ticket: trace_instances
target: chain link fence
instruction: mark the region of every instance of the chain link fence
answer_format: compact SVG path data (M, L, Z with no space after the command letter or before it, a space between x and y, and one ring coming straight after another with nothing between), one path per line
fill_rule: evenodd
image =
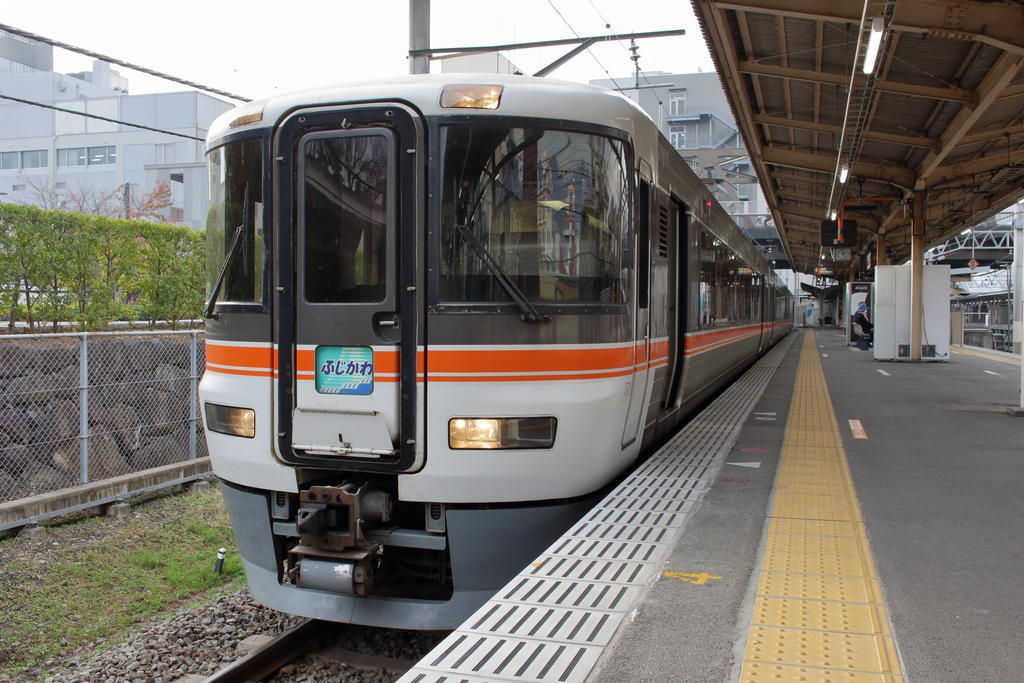
M0 336L0 502L7 501L205 456L206 445L198 410L197 386L206 362L202 331L136 333L132 332Z

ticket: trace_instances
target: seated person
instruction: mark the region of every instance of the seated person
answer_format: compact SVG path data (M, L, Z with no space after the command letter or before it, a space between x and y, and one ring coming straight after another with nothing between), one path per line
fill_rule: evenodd
M852 324L860 326L867 338L868 343L873 343L873 324L868 317L869 308L865 303L861 303L858 307L852 318Z

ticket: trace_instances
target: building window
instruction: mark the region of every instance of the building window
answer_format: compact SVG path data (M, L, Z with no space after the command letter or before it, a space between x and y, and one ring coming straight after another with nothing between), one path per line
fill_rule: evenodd
M48 150L29 150L20 152L6 152L0 153L0 168L5 169L34 168L42 168L48 165Z
M155 149L154 160L154 164L169 164L174 163L174 143L161 143L154 145Z
M87 161L86 150L83 146L76 148L62 148L57 150L57 162L58 166L81 166L86 165Z
M59 190L66 189L67 185L65 182L56 182L55 185L55 189Z
M22 168L42 168L48 165L48 150L32 150L21 152L21 164Z
M171 207L169 217L172 222L179 222L184 220L184 210L179 207Z
M686 94L686 89L673 89L669 91L669 113L670 117L684 116L685 112Z
M21 192L26 190L26 185L24 184L16 184L12 186L12 191L17 192Z
M88 164L92 165L115 164L117 160L116 155L116 148L113 146L102 146L98 147L88 147Z
M686 147L685 132L685 126L670 126L670 142L674 149L683 149Z

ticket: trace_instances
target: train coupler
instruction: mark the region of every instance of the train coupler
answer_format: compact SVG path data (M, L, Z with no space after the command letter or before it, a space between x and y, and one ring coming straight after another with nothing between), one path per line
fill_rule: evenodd
M296 520L300 543L288 550L291 582L302 587L363 596L372 590L374 571L379 564L383 549L380 544L366 540L365 531L368 527L389 522L391 517L392 499L388 492L349 482L337 486L313 486L299 493L299 507Z

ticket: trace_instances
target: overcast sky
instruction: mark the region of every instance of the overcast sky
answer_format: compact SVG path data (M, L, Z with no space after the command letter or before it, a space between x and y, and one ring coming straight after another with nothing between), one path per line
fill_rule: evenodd
M133 0L101 0L97 2L4 1L1 23L233 93L253 98L319 85L408 73L408 0L308 0L304 2L231 2L180 0L174 3L151 5ZM640 41L641 67L646 70L685 73L714 69L688 0L513 0L504 3L487 0L432 0L431 43L433 47L499 44L583 36L683 28L687 35ZM632 73L627 41L597 45L554 72L550 77L584 82ZM506 55L526 73L537 71L572 47L524 50ZM130 93L177 90L180 86L116 67L129 80ZM57 49L54 69L63 72L89 69L90 59ZM431 72L440 72L440 63L434 62Z

